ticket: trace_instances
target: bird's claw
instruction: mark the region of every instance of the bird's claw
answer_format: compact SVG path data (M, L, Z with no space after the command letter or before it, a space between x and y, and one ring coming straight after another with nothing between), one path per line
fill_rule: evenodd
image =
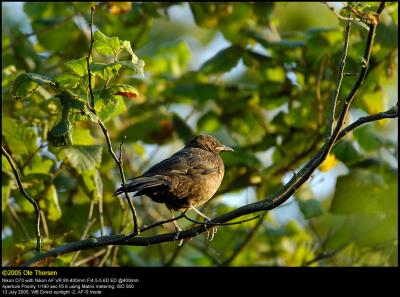
M209 220L206 220L204 225L207 232L207 238L210 242L212 241L214 237L217 232L217 228L216 226L212 226L211 229L211 235L210 237L210 232L207 228L207 224Z
M177 241L178 241L178 246L181 246L183 243L183 239L180 239L179 241L179 236L182 230L178 230L174 238L174 242Z

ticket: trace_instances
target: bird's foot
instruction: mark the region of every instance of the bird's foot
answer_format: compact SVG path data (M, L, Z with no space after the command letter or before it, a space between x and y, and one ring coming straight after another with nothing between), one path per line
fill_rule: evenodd
M178 241L178 246L181 246L183 243L183 239L180 239L179 241L179 236L182 230L178 230L174 238L174 242Z
M207 229L207 224L209 220L206 220L204 225L206 229L207 233L207 238L210 242L212 241L214 237L217 232L217 227L215 226L211 227L211 230Z

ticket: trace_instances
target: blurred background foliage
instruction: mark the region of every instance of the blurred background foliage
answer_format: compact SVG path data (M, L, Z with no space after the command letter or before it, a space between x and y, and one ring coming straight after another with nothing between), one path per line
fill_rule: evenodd
M109 130L114 149L118 151L123 136L128 136L124 145L125 176L134 177L180 148L192 136L201 133L212 134L225 144L235 148L235 153L223 155L227 173L217 196L201 209L211 217L227 212L241 205L263 199L283 184L323 143L328 121L328 106L335 86L339 60L342 54L345 24L324 3L148 3L108 2L96 7L94 29L130 42L136 55L145 62L144 76L123 69L110 83L131 85L138 91L139 97L120 97L120 102L107 111L106 124ZM261 220L221 228L211 243L202 235L185 242L182 247L169 243L146 247L116 246L64 255L51 264L62 266L209 266L218 265L253 266L398 266L398 152L397 123L397 119L377 121L357 129L338 144L328 159L305 185L285 204L263 215ZM14 100L10 94L15 77L25 72L54 77L66 73L65 62L87 56L90 40L88 26L91 3L23 3L23 9L15 3L2 2L2 144L12 152L27 192L39 202L42 212L45 250L86 237L127 232L133 228L127 203L111 195L120 183L120 176L98 125L86 119L73 122L70 147L54 147L46 137L61 113L60 101L52 89L41 85L25 100ZM347 124L361 116L386 110L396 104L398 71L398 3L388 3L381 17L368 75L352 107ZM33 208L20 193L9 165L2 155L2 265L15 265L32 256L35 243ZM357 72L368 33L362 25L353 24L346 73ZM167 209L145 197L134 199L141 225L170 217ZM359 3L351 2L362 11L376 11L378 2ZM167 224L142 234L146 236L173 231L172 225ZM348 93L356 78L350 75L344 78L341 97ZM94 61L109 63L106 57L94 52ZM97 77L94 90L101 90L105 83ZM192 223L180 221L181 226L189 227Z

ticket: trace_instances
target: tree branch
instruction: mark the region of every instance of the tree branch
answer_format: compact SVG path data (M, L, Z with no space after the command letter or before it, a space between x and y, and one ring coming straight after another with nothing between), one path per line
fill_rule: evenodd
M89 105L93 112L94 110L94 98L92 89L91 84L91 79L90 64L90 60L92 53L92 47L94 42L93 37L93 24L95 7L96 6L92 6L91 9L91 17L89 26L90 28L90 44L88 56L86 58L87 66L88 70L88 74L89 88L91 101Z
M40 209L38 203L32 198L28 195L23 186L19 175L9 153L7 152L3 146L2 147L2 153L4 154L12 169L14 174L17 181L18 186L21 193L33 206L35 210L36 220L35 226L36 240L36 254L40 253L41 247L41 243L40 222Z
M349 133L349 132L362 125L371 122L381 120L381 119L394 118L398 117L398 103L396 103L396 105L389 109L389 110L372 115L361 117L357 120L345 128L341 130L339 134L338 139L339 140Z

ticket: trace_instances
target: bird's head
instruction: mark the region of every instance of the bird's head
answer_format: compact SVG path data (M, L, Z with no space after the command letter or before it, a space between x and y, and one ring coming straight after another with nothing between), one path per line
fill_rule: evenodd
M192 139L187 143L186 147L195 147L207 150L213 152L218 153L221 151L229 151L233 152L234 150L231 148L222 144L215 138L209 135L204 134L200 134L202 135L197 136Z

